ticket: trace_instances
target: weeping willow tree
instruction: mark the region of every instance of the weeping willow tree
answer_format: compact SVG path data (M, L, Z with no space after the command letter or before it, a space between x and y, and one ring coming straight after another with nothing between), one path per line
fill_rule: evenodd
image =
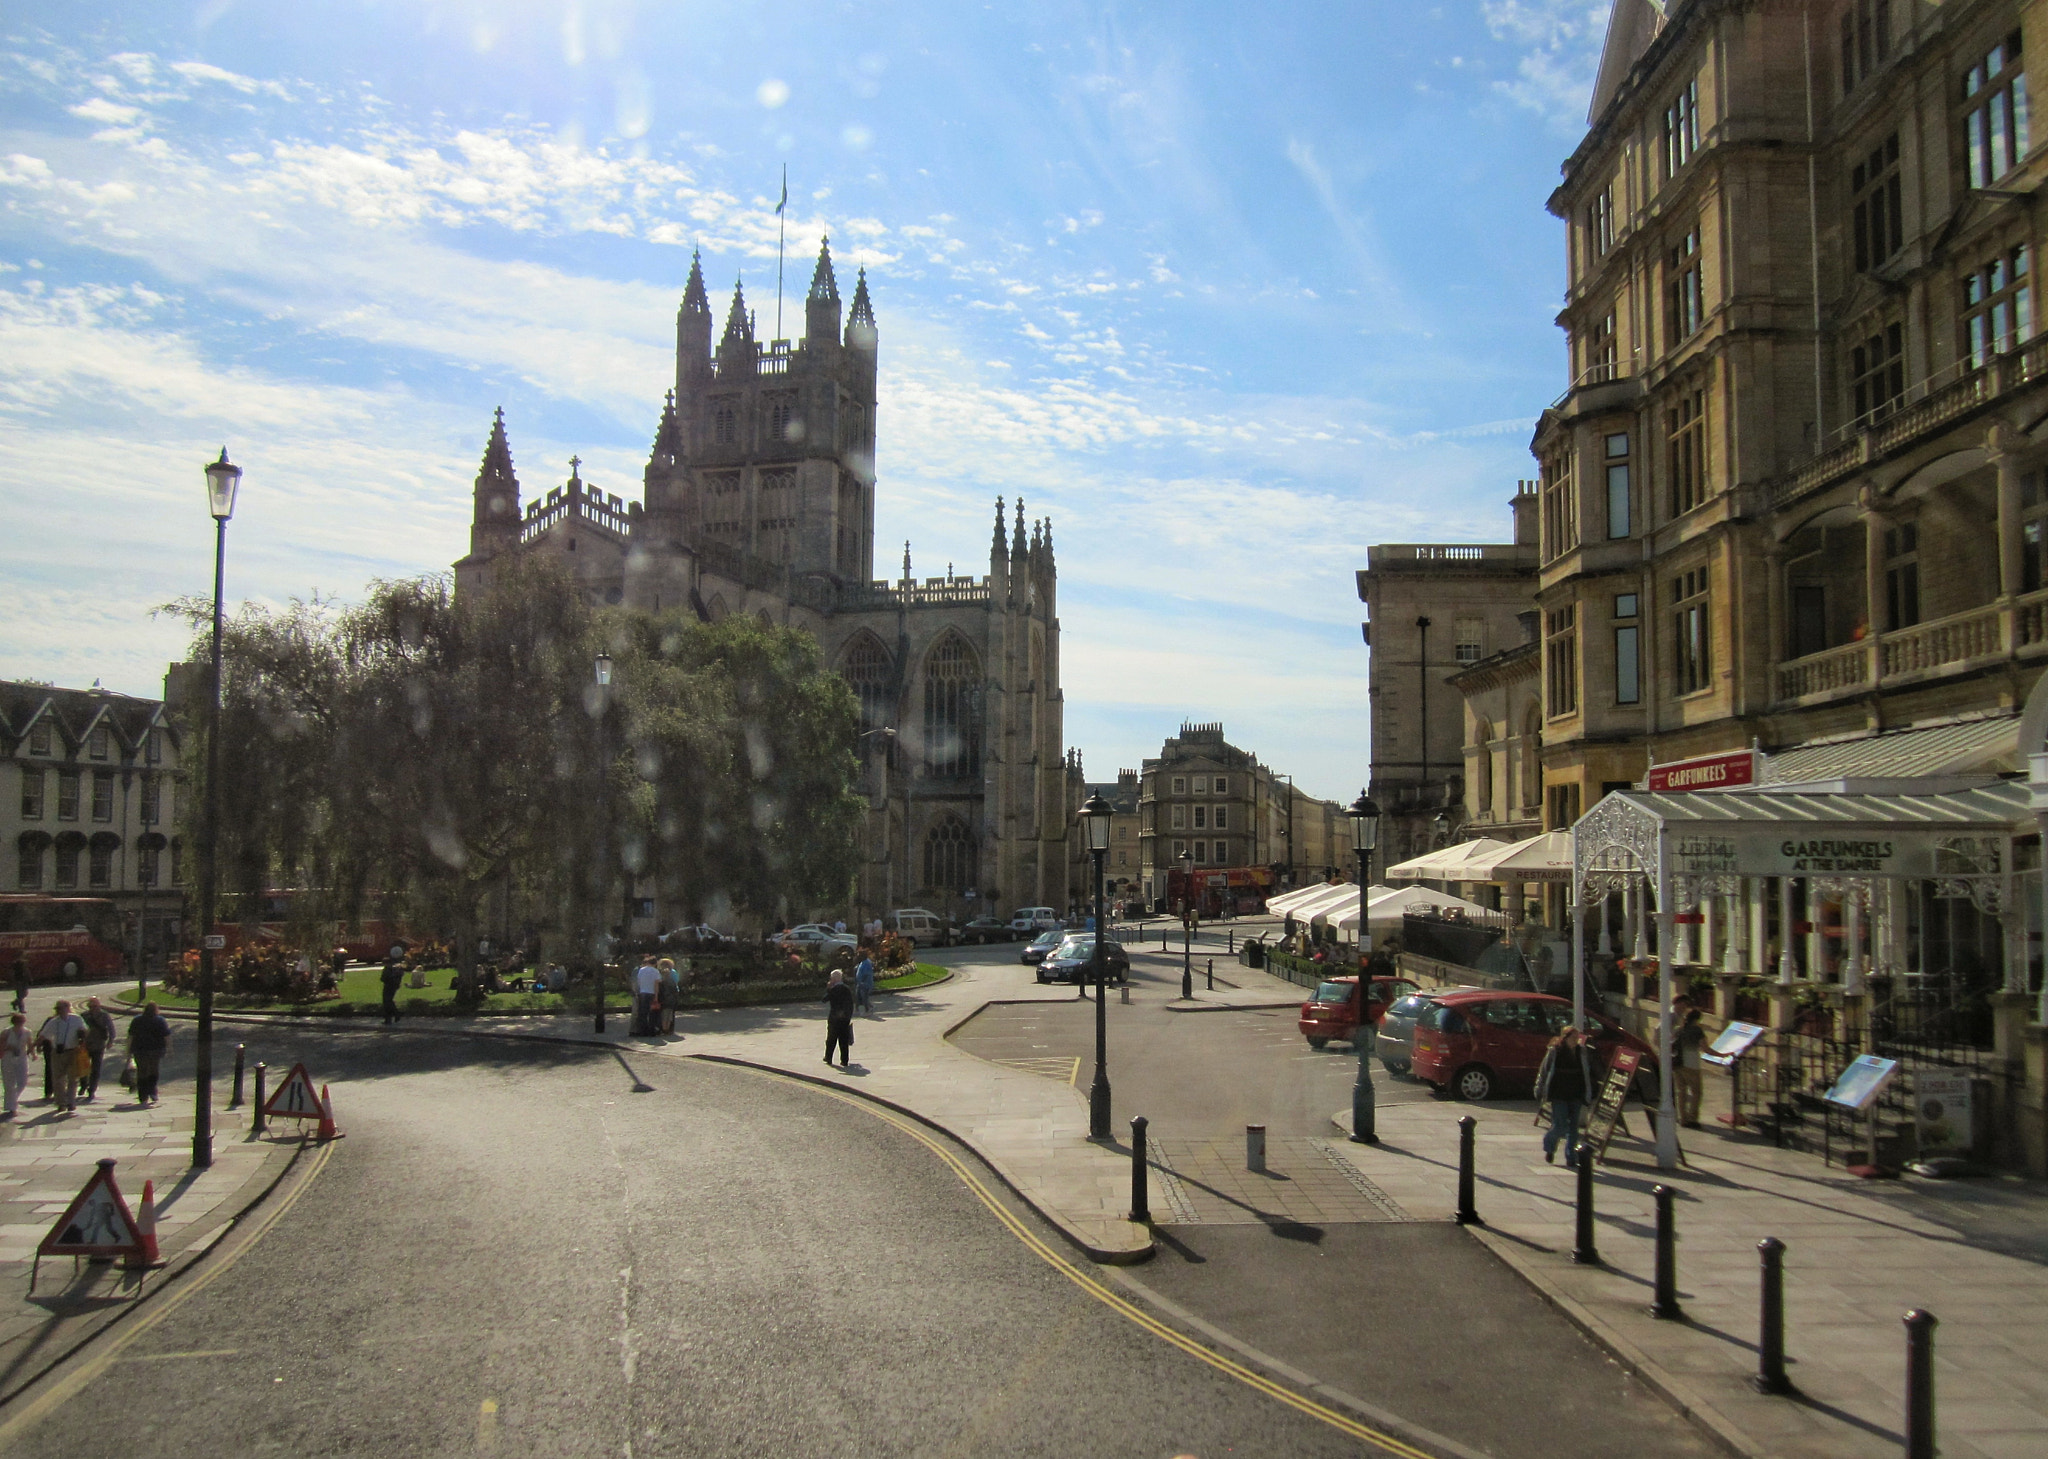
M595 609L558 564L536 556L507 562L489 586L456 597L445 575L380 583L354 608L316 600L274 611L244 606L224 634L220 865L225 889L245 920L257 921L265 888L292 887L293 940L310 946L315 925L381 914L451 940L465 970L498 909L520 929L548 930L579 951L624 919L623 876L672 904L713 916L728 908L762 917L843 900L857 871L856 702L844 681L824 670L810 636L740 620L708 626L685 616ZM597 694L591 666L601 650L616 660L611 697ZM189 601L173 606L202 630L210 606Z

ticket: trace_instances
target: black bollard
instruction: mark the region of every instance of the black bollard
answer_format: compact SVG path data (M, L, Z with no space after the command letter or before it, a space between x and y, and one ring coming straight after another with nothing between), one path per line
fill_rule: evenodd
M1214 958L1208 958L1206 966L1207 991L1213 991L1215 986L1214 975Z
M1922 1309L1913 1309L1903 1319L1907 1332L1907 1380L1905 1418L1906 1438L1904 1453L1907 1459L1937 1459L1933 1357L1933 1341L1937 1320L1933 1314Z
M1577 1264L1596 1265L1601 1262L1595 1243L1593 1153L1591 1144L1581 1142L1576 1150L1576 1227L1573 1260Z
M1460 1143L1460 1158L1458 1184L1458 1207L1454 1218L1457 1224L1484 1224L1476 1210L1475 1192L1476 1188L1476 1119L1469 1114L1459 1119Z
M1152 1220L1149 1209L1146 1140L1148 1124L1146 1117L1139 1116L1131 1118L1132 1145L1131 1196L1130 1217L1132 1221L1148 1223Z
M229 1102L229 1108L239 1107L243 1103L245 1045L238 1043L236 1047L231 1096Z
M1659 1183L1653 1189L1656 1211L1655 1256L1655 1296L1652 1309L1653 1317L1665 1320L1680 1320L1684 1316L1678 1302L1675 1251L1675 1189Z
M265 1089L267 1065L259 1060L255 1067L255 1097L251 1117L251 1133L262 1133L265 1129Z
M1234 954L1236 950L1235 945L1235 933L1233 928L1228 932L1228 952Z
M1794 1390L1785 1372L1782 1264L1785 1244L1775 1238L1766 1238L1758 1243L1761 1266L1761 1303L1758 1371L1752 1381L1758 1392L1769 1394L1788 1394Z

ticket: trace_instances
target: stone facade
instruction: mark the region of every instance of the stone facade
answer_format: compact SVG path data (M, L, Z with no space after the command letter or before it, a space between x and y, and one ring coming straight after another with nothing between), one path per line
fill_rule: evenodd
M1368 566L1357 573L1357 591L1369 614L1364 630L1369 656L1371 794L1382 810L1377 864L1391 865L1459 839L1467 803L1466 709L1454 681L1461 671L1523 643L1535 583L1536 531L1534 483L1522 482L1512 500L1514 538L1506 544L1381 544L1368 548ZM1517 738L1529 732L1526 723L1514 721L1511 730Z
M1574 372L1566 396L1540 419L1532 445L1541 467L1545 824L1567 826L1609 789L1640 780L1651 763L1759 745L1769 751L1835 736L2016 709L2048 659L2048 342L2034 337L2033 258L2048 157L2027 133L2022 33L2048 36L2048 3L1794 5L1757 0L1621 1L1615 8L1586 133L1549 205L1568 225L1566 329Z
M1056 571L1050 521L1027 523L1021 499L1010 522L998 500L987 575L913 576L908 542L894 582L873 577L878 333L863 271L844 319L829 248L822 248L806 298L804 339L761 342L737 286L717 348L699 260L694 259L678 317L675 387L663 408L638 502L597 491L581 480L575 459L567 483L523 507L501 413L493 425L476 482L471 550L455 567L458 590L485 580L495 559L515 551L554 553L569 563L594 601L657 611L682 607L708 622L736 613L807 630L861 698L865 787L871 806L859 895L864 913L922 902L953 916L1028 905L1066 905L1071 875L1068 835L1073 813L1063 743ZM653 922L689 921L698 909L656 907Z

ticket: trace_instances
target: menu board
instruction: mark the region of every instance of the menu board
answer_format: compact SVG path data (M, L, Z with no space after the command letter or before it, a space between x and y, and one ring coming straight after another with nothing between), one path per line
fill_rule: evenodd
M1731 1021L1701 1055L1705 1061L1721 1066L1730 1065L1758 1041L1766 1031L1763 1026L1750 1023Z
M1824 1097L1828 1102L1859 1111L1865 1110L1877 1097L1899 1068L1897 1061L1864 1054L1850 1063Z
M1624 1046L1616 1050L1588 1121L1583 1138L1597 1156L1603 1156L1612 1137L1641 1063L1639 1050Z

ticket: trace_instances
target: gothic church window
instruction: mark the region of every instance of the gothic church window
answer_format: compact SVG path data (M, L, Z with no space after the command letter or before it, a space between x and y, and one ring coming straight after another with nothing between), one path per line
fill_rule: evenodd
M738 412L735 403L729 400L721 400L714 404L712 415L714 443L722 445L736 444L738 437Z
M927 837L924 852L924 886L935 891L964 893L977 887L977 849L973 835L959 818L949 815L932 828Z
M926 658L923 691L924 748L928 772L935 777L947 778L979 775L980 738L979 667L971 648L956 634L948 633Z
M862 729L866 731L887 726L891 717L889 683L892 667L889 655L872 635L862 633L848 649L841 670L860 701Z

